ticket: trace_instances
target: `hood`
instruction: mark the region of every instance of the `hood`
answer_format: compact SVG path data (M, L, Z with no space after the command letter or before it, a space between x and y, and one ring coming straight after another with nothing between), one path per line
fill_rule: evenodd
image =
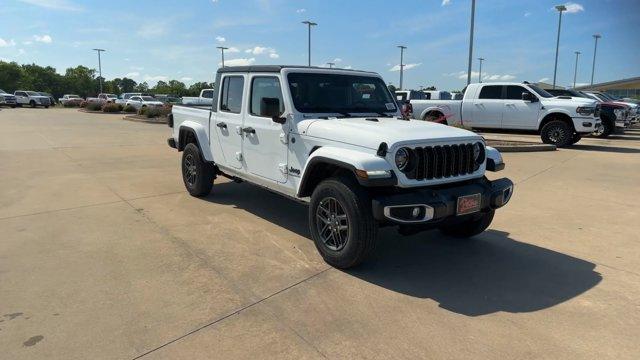
M584 98L577 97L565 98L553 97L555 98L549 98L542 100L546 106L566 106L570 107L583 106L596 106L597 102L595 100Z
M298 124L305 135L373 149L377 149L381 142L386 142L390 148L399 143L418 143L430 140L441 141L476 139L482 139L482 137L470 131L445 125L419 120L402 120L395 118L354 117L350 118L328 119L307 119Z

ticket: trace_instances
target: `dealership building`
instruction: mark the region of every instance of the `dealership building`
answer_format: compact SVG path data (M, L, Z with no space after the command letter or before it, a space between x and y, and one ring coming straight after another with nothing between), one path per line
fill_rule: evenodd
M626 98L640 98L640 77L631 78L613 81L584 86L580 86L576 88L577 90L596 91L602 91L617 97Z

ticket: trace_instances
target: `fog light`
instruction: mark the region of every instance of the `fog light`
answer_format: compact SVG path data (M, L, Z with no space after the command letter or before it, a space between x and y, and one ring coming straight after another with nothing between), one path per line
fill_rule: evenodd
M594 125L590 122L584 122L582 123L583 127L591 127Z
M412 211L412 217L415 219L419 217L421 212L421 209L418 207L414 207Z

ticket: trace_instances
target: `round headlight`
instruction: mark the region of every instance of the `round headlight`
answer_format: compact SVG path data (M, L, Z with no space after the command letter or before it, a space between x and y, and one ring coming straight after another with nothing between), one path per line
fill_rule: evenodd
M407 170L410 162L410 158L411 154L410 149L404 147L399 149L398 150L395 155L395 161L397 168L401 171L403 171Z
M473 145L473 150L474 160L476 164L481 164L485 159L485 153L483 144L479 142L478 142Z

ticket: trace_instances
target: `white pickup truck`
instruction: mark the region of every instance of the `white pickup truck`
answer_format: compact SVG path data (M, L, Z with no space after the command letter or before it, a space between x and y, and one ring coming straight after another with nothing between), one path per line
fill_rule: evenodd
M598 102L587 99L565 99L557 98L537 86L527 83L479 83L468 85L464 92L463 100L412 100L413 118L455 125L463 125L478 129L502 129L535 131L540 134L543 142L562 147L574 144L580 140L581 136L591 133L600 125Z
M198 97L182 97L182 104L187 105L211 105L213 102L214 89L202 89Z
M485 171L500 171L504 166L500 152L485 145L483 138L467 130L422 121L401 119L393 97L382 78L376 73L339 69L269 65L258 66L227 67L218 69L212 107L174 106L167 123L173 130L168 145L182 152L181 170L185 187L190 194L197 197L208 196L217 176L252 183L309 205L308 215L310 232L318 250L327 263L338 268L347 268L357 265L373 251L379 226L397 226L402 235L435 228L452 237L471 237L484 231L491 223L495 210L505 205L513 194L513 183L507 178L490 181L485 176Z

